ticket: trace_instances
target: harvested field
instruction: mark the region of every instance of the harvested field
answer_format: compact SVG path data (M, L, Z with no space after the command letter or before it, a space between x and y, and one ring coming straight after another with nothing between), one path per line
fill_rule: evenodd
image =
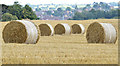
M79 34L63 35L45 36L40 36L40 38L37 44L17 44L13 43L9 44L10 43L5 44L3 41L2 37L0 36L1 42L3 43L2 46L2 63L5 64L118 64L118 38L115 44L113 43L108 44L98 43L100 44L92 43L88 43L87 44L86 33L84 34ZM66 23L70 25L70 26L74 24L83 24L86 29L87 29L90 24L96 21L103 23L111 23L116 29L118 32L118 20L116 19L100 19L96 20L88 20L74 21L70 20L60 21L55 21L49 20L50 21L41 20L33 20L33 22L37 25L44 23L48 23L52 25L52 27L55 27L57 24L62 23ZM2 21L2 26L0 26L0 32L2 32L2 30L7 23L3 23Z

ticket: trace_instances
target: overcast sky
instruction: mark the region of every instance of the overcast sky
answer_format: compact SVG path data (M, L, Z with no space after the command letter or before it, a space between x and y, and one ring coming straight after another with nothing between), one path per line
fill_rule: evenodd
M1 4L11 5L15 2L13 1L17 1L21 4L24 5L29 3L30 4L35 4L33 5L42 4L52 4L50 3L59 4L87 4L95 2L108 2L106 3L111 2L118 2L120 0L1 0L0 3Z

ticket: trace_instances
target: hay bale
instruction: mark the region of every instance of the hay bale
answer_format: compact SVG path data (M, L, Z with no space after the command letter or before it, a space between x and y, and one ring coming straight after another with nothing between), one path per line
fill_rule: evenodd
M70 26L68 24L62 23L61 24L57 24L54 29L55 33L55 34L62 35L62 34L69 35L71 32Z
M116 42L117 34L116 30L112 24L106 23L101 23L95 22L91 24L90 24L87 30L86 38L87 38L88 43L115 43Z
M53 27L49 24L40 24L39 27L40 33L41 31L41 36L52 36L54 32L54 31Z
M37 43L37 42L39 38L39 34L37 33L39 33L37 28L36 25L29 21L23 20L15 20L17 21L12 21L5 26L3 30L3 39L5 43L22 43L33 44Z
M81 24L73 24L72 27L72 33L75 34L84 34L85 33L85 29L83 25Z

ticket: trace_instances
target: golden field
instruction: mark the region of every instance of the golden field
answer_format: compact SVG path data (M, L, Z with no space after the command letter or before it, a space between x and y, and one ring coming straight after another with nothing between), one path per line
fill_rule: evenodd
M37 44L17 44L13 43L5 44L2 38L2 31L4 27L8 22L1 22L0 31L1 32L0 37L0 41L2 45L2 64L118 64L118 38L115 44L103 44L87 43L86 36L86 34L79 34L63 35L45 36L40 36L40 38ZM61 23L66 23L70 25L70 26L74 24L79 24L79 23L84 25L87 31L87 28L90 24L91 23L95 22L110 23L116 28L118 34L118 19L99 19L97 20L77 20L79 21L69 20L60 21L52 20L47 21L45 20L35 20L31 21L38 25L42 23L50 23L54 28L56 24Z

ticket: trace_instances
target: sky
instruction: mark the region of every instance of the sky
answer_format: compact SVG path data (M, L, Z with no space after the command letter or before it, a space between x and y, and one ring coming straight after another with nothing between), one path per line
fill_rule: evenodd
M59 4L89 4L95 2L108 2L106 3L113 2L119 2L119 0L0 0L0 4L12 5L14 2L14 1L18 1L21 5L29 4L28 3L33 5L44 4L52 4L50 3Z

